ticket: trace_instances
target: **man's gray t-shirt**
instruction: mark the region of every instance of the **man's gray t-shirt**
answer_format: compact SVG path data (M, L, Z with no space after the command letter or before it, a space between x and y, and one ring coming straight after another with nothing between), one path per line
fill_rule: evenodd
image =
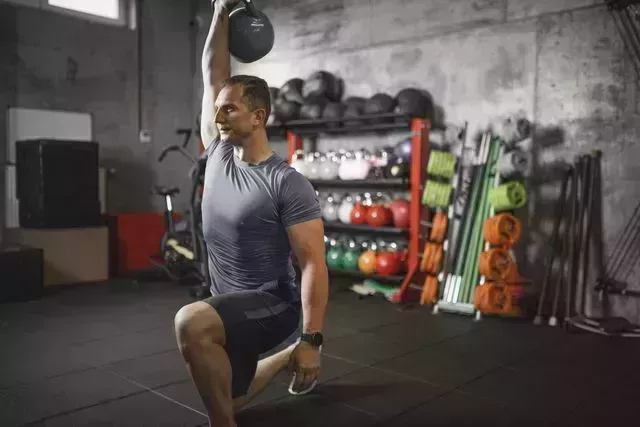
M292 249L285 229L292 225L321 217L321 209L314 189L309 181L275 153L262 163L255 165L243 161L236 156L232 144L215 139L207 149L207 159L202 206L202 218L204 237L207 246L209 271L211 279L211 291L213 295L248 290L288 289L286 298L297 299L299 294L295 290L295 273L291 257Z

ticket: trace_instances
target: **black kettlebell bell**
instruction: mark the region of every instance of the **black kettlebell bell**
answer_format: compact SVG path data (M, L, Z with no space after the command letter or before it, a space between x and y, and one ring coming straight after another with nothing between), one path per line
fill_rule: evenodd
M267 55L271 50L274 44L275 35L272 24L268 17L262 12L256 9L252 0L242 0L243 5L233 10L229 15L229 51L231 55L239 61L245 63L249 63L257 61Z

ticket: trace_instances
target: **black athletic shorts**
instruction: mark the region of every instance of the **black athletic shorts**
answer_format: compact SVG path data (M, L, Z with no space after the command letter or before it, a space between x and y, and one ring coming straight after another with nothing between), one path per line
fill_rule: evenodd
M276 294L260 290L248 290L212 296L204 300L216 310L222 319L226 333L226 343L225 347L231 363L232 373L232 394L233 398L245 395L255 375L257 365L260 355L267 352L281 344L297 330L300 321L301 307L299 301L292 303L280 298Z

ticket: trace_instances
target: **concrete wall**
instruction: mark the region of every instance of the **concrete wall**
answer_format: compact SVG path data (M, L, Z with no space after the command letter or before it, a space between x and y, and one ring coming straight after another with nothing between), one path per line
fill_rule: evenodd
M380 90L394 95L402 87L418 86L428 90L444 111L446 121L456 123L469 121L472 128L481 128L498 115L523 111L538 127L534 147L535 173L530 183L531 201L521 214L529 233L520 245L520 266L523 274L539 282L547 253L555 199L558 193L558 180L553 163L561 161L572 161L576 153L598 148L603 151L604 209L607 248L629 217L640 193L640 168L639 164L637 79L614 24L602 1L594 0L399 0L278 0L255 2L271 17L276 29L276 46L267 58L250 65L235 64L234 73L253 73L265 78L274 87L293 77L305 77L317 69L326 69L345 79L347 95L369 96ZM618 305L617 310L639 321L637 301L630 301L623 307ZM335 143L321 140L320 149L335 147ZM362 146L365 142L357 141L354 146Z
M100 143L101 164L116 169L116 174L110 182L109 212L161 210L162 200L149 192L153 184L178 185L184 190L178 205L183 208L189 186L187 172L190 165L182 157L174 156L161 165L157 163L158 154L164 146L176 142L175 128L193 126L193 71L195 67L193 41L197 27L192 26L192 1L145 1L142 11L142 62L138 59L137 32L128 28L91 22L74 16L0 2L0 30L2 34L0 57L0 102L4 106L82 111L93 115L94 140ZM141 126L152 131L152 144L140 144L138 134L138 64L142 66ZM5 119L0 125L0 156L5 156ZM190 147L197 152L195 139Z

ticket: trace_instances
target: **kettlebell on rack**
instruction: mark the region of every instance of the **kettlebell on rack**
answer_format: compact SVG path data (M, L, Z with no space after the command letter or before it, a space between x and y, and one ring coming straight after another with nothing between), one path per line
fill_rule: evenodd
M229 15L229 51L231 55L239 61L245 63L252 63L266 56L273 48L275 37L273 25L267 16L262 12L257 10L252 0L242 0L243 5L233 10Z

